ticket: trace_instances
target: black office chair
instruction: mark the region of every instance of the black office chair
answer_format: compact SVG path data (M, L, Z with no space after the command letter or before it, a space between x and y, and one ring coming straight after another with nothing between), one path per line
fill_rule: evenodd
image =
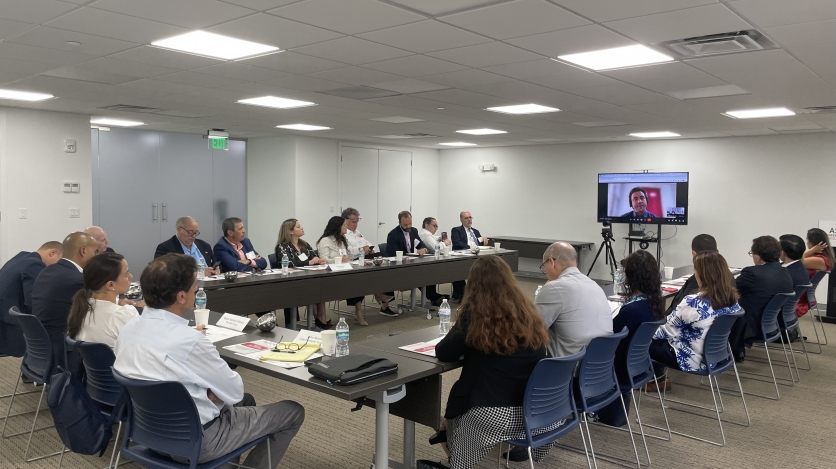
M378 245L379 253L380 253L385 256L386 254L387 256L387 243L382 243Z
M278 261L276 255L274 254L268 254L268 258L269 264L271 269L278 269L279 267Z

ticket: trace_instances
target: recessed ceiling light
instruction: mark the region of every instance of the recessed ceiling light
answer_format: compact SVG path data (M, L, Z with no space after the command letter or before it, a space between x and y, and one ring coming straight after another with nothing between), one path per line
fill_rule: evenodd
M496 112L510 114L531 114L555 112L561 111L560 109L534 104L526 104L522 105L518 105L495 107L488 108L485 110Z
M784 107L779 108L769 108L745 110L727 111L724 115L735 118L741 119L774 117L787 116L792 116L796 113Z
M421 122L425 120L419 119L400 116L392 116L390 117L372 118L368 120L370 120L391 123L400 123Z
M638 66L673 61L673 58L642 45L633 45L589 52L559 56L558 59L568 62L593 70L606 70Z
M74 41L66 41L67 46L68 45L75 46L80 46L81 44L80 42Z
M152 46L197 55L227 60L236 60L265 55L272 53L279 52L280 48L198 30L151 43Z
M655 138L674 137L678 137L682 135L673 132L665 131L660 132L652 132L634 133L628 134L633 137L644 138Z
M0 99L27 101L35 102L53 98L55 97L51 94L4 89L0 89Z
M438 107L435 109L439 110L443 110L446 108L442 107Z
M439 145L449 146L456 147L460 147L477 146L477 144L465 142L446 142L444 143L439 143Z
M283 109L288 109L311 106L315 106L316 103L271 96L266 96L262 97L245 99L237 101L239 103L267 107Z
M118 119L110 118L94 118L89 122L92 124L96 124L108 126L118 126L127 127L145 125L143 122Z
M460 130L455 132L473 135L486 135L499 134L503 134L507 133L506 131L490 129L488 128L482 128L478 129Z
M281 125L275 126L278 128L294 130L309 131L325 130L329 130L332 128L328 127L311 125L303 124L292 124L288 125Z

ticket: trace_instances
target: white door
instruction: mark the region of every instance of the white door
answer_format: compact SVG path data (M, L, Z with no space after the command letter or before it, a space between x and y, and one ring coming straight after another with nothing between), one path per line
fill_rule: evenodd
M340 178L340 211L351 206L360 212L362 220L358 226L358 231L374 245L377 246L379 242L385 242L385 235L382 241L378 241L377 233L378 195L377 183L378 179L378 149L373 149L341 146Z
M411 211L411 196L412 156L411 152L384 150L379 150L378 175L378 204L377 208L378 228L377 234L380 244L386 241L388 233L398 225L398 213L405 210ZM421 221L413 219L413 226Z

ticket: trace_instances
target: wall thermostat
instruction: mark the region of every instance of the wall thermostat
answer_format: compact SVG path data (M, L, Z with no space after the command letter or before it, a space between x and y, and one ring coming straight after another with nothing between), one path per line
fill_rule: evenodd
M75 153L76 151L76 141L74 140L65 139L63 142L64 144L64 152L71 153Z

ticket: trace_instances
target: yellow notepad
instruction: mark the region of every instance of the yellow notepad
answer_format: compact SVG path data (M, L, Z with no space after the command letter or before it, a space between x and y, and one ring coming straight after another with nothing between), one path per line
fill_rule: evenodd
M289 353L285 351L281 352L270 351L265 353L260 356L261 360L279 361L288 362L303 362L320 349L320 344L309 344L298 350L290 350L296 353ZM281 350L288 350L284 346L296 347L290 342L281 342L278 347Z

